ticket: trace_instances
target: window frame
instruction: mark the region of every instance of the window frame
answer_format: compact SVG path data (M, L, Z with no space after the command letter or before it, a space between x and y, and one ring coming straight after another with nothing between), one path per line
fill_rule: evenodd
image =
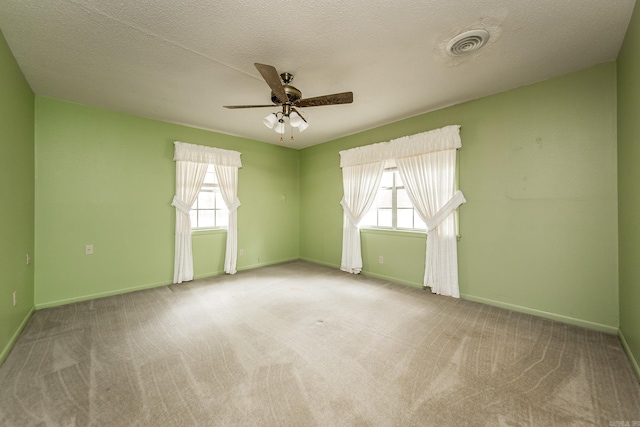
M218 211L228 215L228 210L221 198L218 198L216 194L221 194L220 187L215 170L214 164L209 164L206 173L213 176L215 182L206 182L206 178L201 187L196 198L196 200L190 210L191 228L191 232L198 232L216 230L228 230L228 222L224 225L217 225ZM200 196L202 192L210 192L214 193L213 199L214 207L212 208L198 208ZM213 216L214 226L199 226L199 211L213 211ZM218 207L219 200L223 207ZM195 224L194 222L193 213L195 210Z
M415 226L416 215L415 208L412 203L411 208L401 207L403 208L398 208L398 189L404 190L405 188L404 184L401 180L397 167L393 166L384 168L383 174L388 173L392 173L392 183L391 187L383 187L384 174L376 194L376 200L380 195L380 190L391 190L391 226L384 226L378 225L380 222L379 213L380 209L390 209L385 207L381 208L377 207L377 200L366 215L370 215L371 211L375 209L377 211L376 218L376 224L364 224L359 227L363 229L378 230L383 230L397 232L419 232L423 233L427 231L426 224L424 228L416 227L410 228L402 227L398 227L398 209L411 210L414 216L413 223ZM400 186L397 181L400 181Z

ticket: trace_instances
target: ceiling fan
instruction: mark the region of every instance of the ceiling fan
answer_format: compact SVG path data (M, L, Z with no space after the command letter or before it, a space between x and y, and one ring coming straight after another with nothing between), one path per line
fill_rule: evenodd
M224 106L224 108L233 109L270 107L278 106L282 108L282 112L272 113L263 120L266 126L273 129L282 135L284 131L284 117L288 118L292 127L297 127L301 132L308 127L308 123L296 108L344 104L353 103L353 92L345 92L309 98L302 98L302 92L290 84L294 76L287 72L278 74L276 68L270 65L255 63L255 66L265 81L271 89L271 100L273 104L263 105L240 105Z

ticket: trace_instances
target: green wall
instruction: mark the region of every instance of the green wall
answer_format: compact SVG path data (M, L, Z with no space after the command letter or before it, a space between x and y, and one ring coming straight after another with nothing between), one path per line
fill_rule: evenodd
M0 364L5 359L13 343L32 312L34 304L33 289L34 278L33 265L26 265L26 253L34 254L34 95L25 79L7 45L4 36L0 33L0 195L1 199L0 208L0 283ZM18 303L13 307L13 294L15 290Z
M40 97L35 98L2 37L0 41L0 121L0 183L4 202L1 208L0 362L6 355L33 309L171 283L173 271L173 235L175 212L170 206L175 181L172 154L174 140L242 151L243 168L239 171L239 247L245 251L237 266L239 270L300 258L335 267L340 265L342 232L340 150L387 140L452 124L462 124L463 149L459 153L459 184L469 202L460 208L460 282L462 297L610 332L618 331L637 368L640 355L640 270L636 261L640 252L640 183L637 113L640 101L640 83L634 73L640 62L640 19L636 10L617 63L611 63L423 115L299 151L220 134ZM362 231L364 273L421 287L426 236L413 233ZM225 237L224 231L197 232L193 238L195 275L201 277L222 273ZM26 266L25 252L35 253L34 265ZM85 244L94 244L94 255L84 255ZM18 306L11 306L12 291L18 291Z
M637 73L640 68L640 8L636 7L617 62L618 78L618 148L619 251L620 336L633 361L636 372L640 378L640 212L640 122L639 118L640 106L640 78Z
M244 250L244 256L238 258L238 268L243 269L299 258L299 219L298 152L290 149L196 129L141 118L36 96L35 120L36 190L35 226L38 261L35 279L35 303L38 308L171 283L173 275L175 209L170 206L175 189L175 163L172 159L174 140L241 151L243 166L239 171L238 195L242 204L238 211L238 247ZM194 271L197 278L220 273L223 269L225 232L202 232L193 237ZM85 244L94 245L94 255L84 255Z
M342 194L338 151L421 132L452 124L460 124L463 147L459 153L460 185L468 202L460 208L459 270L461 294L465 298L539 315L614 333L618 326L616 136L616 63L607 63L583 71L430 113L302 150L300 159L301 181L301 258L337 267L341 258L342 213L339 204ZM424 241L414 235L364 231L363 236L363 273L421 286L424 264ZM384 255L385 264L378 264L378 255Z

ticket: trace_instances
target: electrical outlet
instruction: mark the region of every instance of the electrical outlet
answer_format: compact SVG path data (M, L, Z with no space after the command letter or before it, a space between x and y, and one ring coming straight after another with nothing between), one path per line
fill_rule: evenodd
M383 256L379 256L379 259L378 260L380 264L383 264L384 260Z
M12 298L13 306L16 306L17 304L17 291L13 291Z
M26 255L26 265L30 265L31 261L31 256L29 252L27 252Z
M92 255L93 253L93 245L86 245L85 248L85 254L88 255Z
M243 256L244 255L244 251L243 249L239 249L239 256Z

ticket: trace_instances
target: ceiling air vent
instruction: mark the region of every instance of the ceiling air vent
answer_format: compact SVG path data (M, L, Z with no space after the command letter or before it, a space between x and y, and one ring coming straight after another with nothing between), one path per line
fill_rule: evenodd
M490 35L488 31L479 29L481 30L471 30L458 35L449 41L446 47L447 54L454 56L462 56L470 54L481 48L488 40Z

